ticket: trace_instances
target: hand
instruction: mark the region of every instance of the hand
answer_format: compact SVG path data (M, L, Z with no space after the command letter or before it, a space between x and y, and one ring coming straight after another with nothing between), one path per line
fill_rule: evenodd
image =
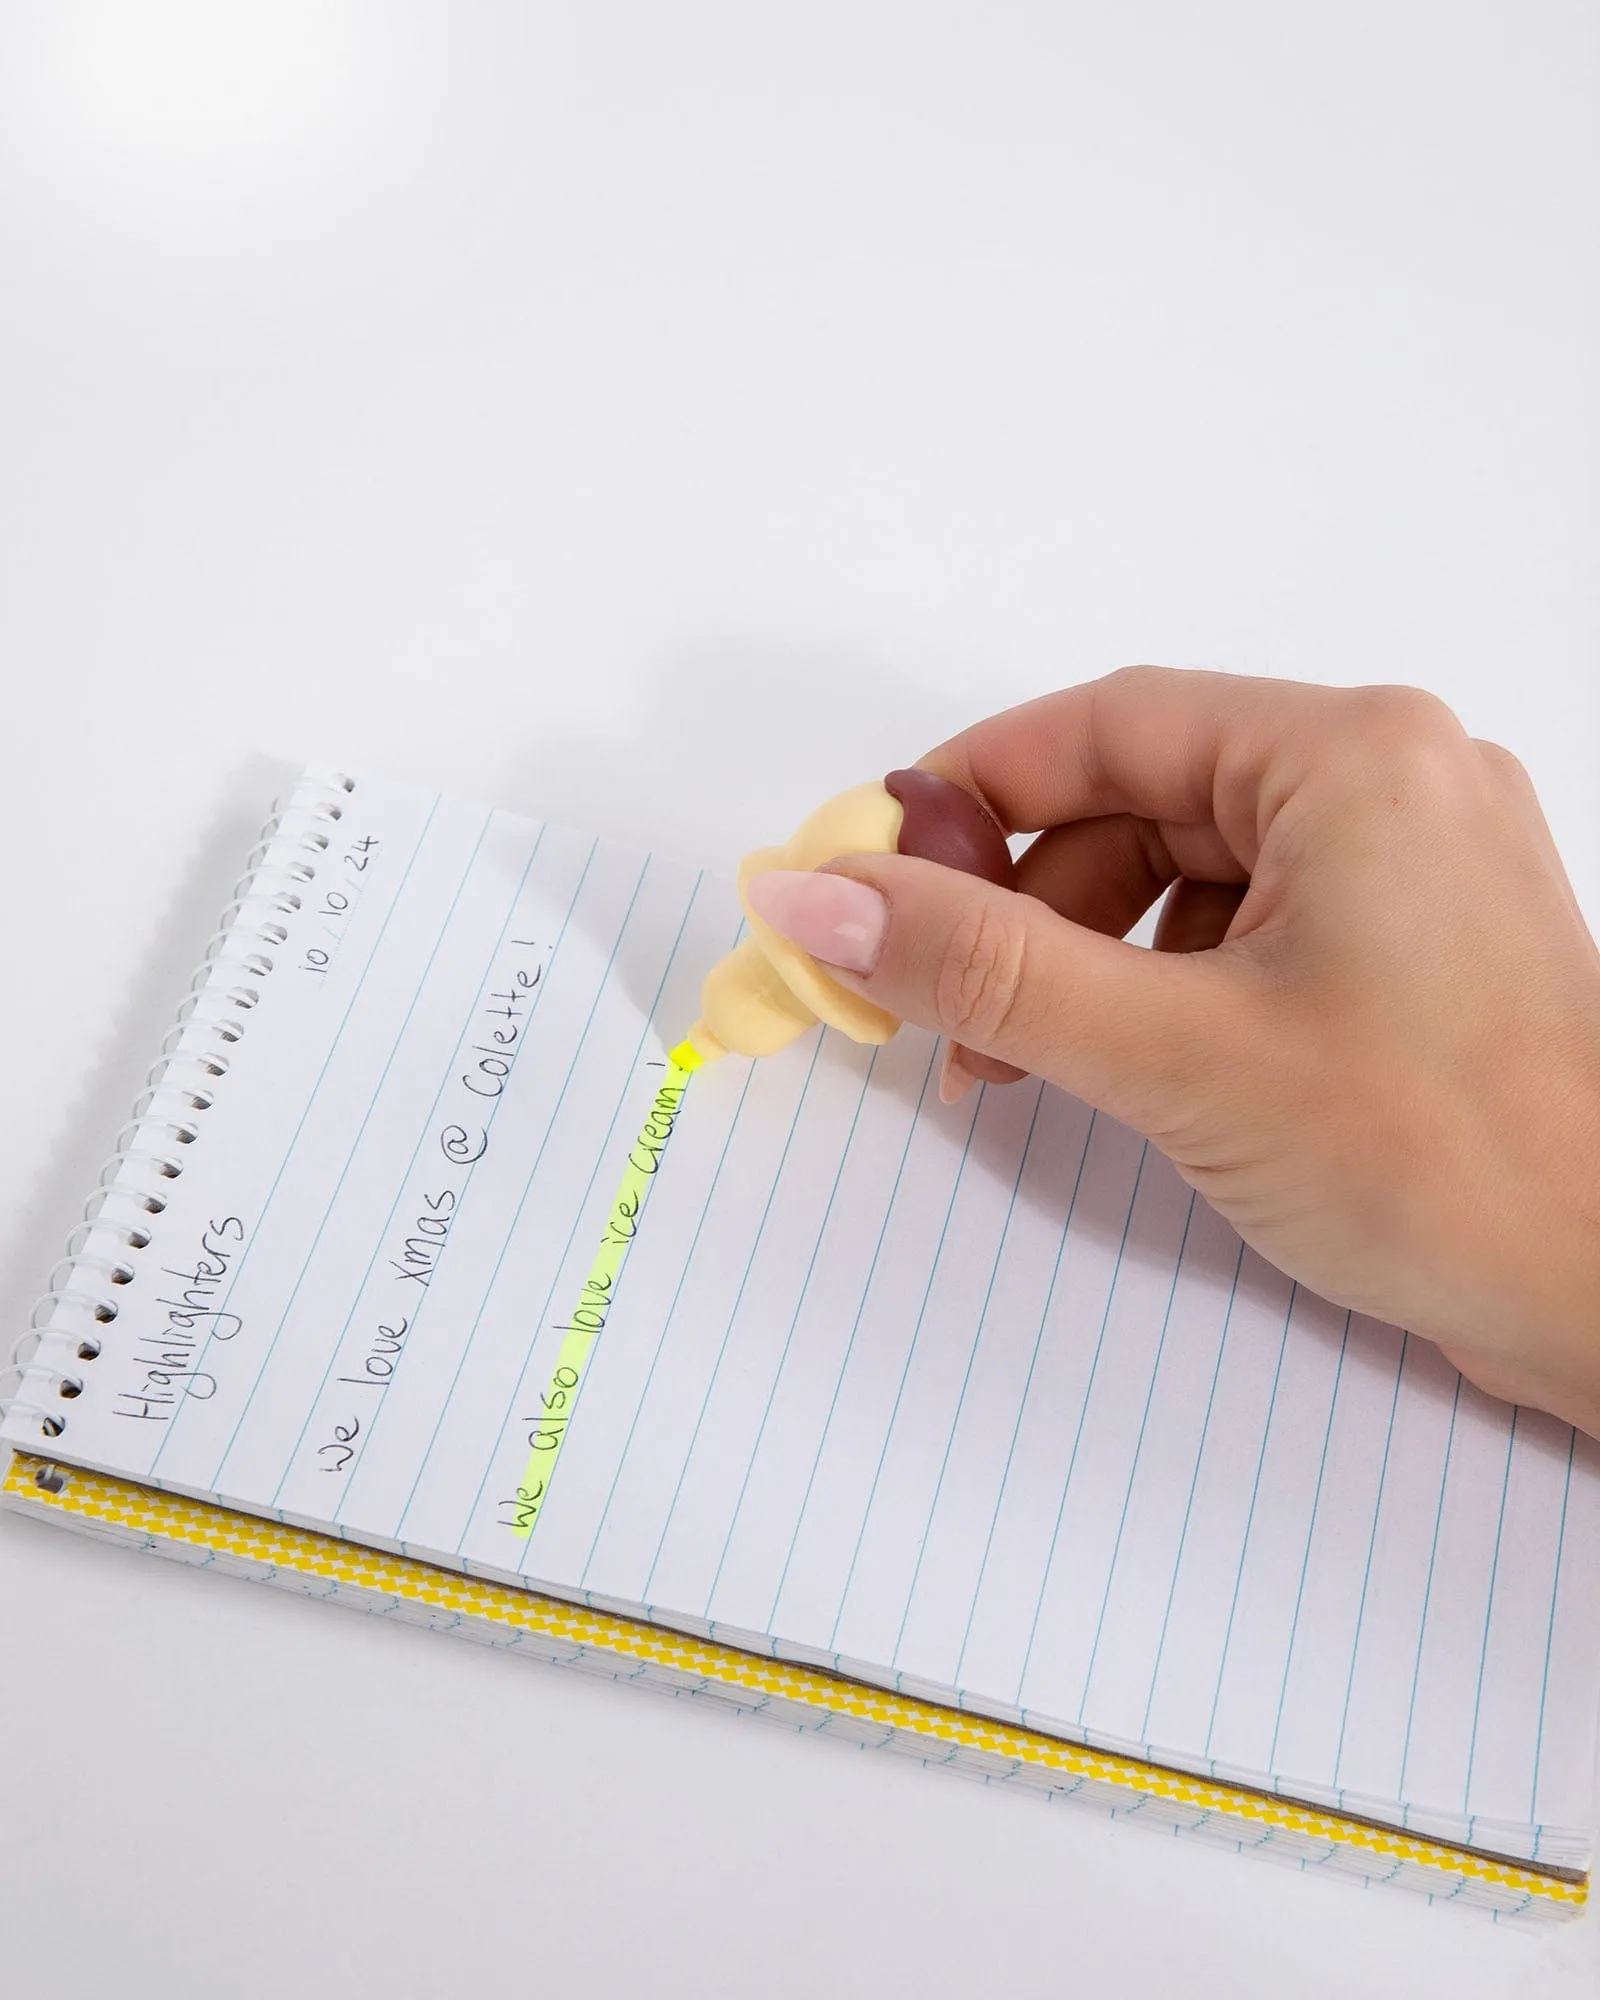
M749 893L758 913L882 1008L952 1038L941 1092L1034 1072L1147 1136L1264 1257L1330 1299L1429 1336L1479 1386L1600 1433L1600 965L1525 773L1505 750L1472 740L1445 706L1415 689L1346 689L1140 668L1043 698L978 724L922 761L976 794L1009 831L1040 832L1019 862L1017 893L903 856L846 856L818 872L761 875ZM1165 894L1153 953L1121 940Z

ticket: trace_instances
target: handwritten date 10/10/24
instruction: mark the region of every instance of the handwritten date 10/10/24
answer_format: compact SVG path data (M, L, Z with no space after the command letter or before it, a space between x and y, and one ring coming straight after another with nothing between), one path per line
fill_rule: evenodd
M341 872L337 884L321 883L310 916L319 936L326 935L330 944L311 944L304 946L299 969L315 974L327 974L343 940L348 919L359 902L367 874L381 844L377 836L365 835L351 840L336 865Z

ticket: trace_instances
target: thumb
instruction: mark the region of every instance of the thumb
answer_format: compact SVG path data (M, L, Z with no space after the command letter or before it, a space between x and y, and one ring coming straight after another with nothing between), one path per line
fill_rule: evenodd
M814 873L774 871L752 877L746 891L756 915L839 975L841 983L897 1016L1054 1082L1093 1106L1155 1138L1189 1122L1195 1095L1223 1069L1236 1068L1240 1048L1250 1046L1240 968L1220 953L1156 953L1071 923L1034 898L924 860L896 855L849 855Z

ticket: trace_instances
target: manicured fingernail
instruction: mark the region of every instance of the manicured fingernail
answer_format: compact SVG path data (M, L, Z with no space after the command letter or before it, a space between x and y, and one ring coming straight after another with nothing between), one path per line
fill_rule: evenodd
M950 1043L946 1048L939 1081L938 1092L941 1102L948 1105L958 1102L978 1079L965 1063L963 1050L958 1044Z
M888 926L888 906L882 894L868 885L837 874L780 871L765 872L750 879L746 891L751 909L774 929L808 953L830 965L861 975L871 973L877 962Z

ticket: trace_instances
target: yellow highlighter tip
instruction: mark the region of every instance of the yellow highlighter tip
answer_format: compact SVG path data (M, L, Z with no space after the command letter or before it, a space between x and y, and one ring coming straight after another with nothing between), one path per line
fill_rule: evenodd
M669 1051L668 1060L676 1068L685 1073L692 1073L699 1068L716 1061L727 1053L725 1046L703 1021L697 1021L687 1036Z

